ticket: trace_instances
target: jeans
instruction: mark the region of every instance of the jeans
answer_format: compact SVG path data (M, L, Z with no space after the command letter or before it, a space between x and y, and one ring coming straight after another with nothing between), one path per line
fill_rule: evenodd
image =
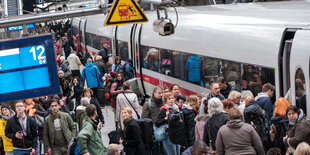
M163 143L163 145L165 150L167 154L168 155L180 155L180 145L171 143L171 141L170 141L168 136L162 141Z
M19 150L13 149L13 154L16 155L30 155L30 154L32 151L32 149L26 150Z
M6 151L6 155L14 155L13 152L14 151Z

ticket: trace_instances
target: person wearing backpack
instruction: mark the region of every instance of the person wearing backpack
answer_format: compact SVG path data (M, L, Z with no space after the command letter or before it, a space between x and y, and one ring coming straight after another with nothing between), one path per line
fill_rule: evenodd
M121 70L122 70L122 72L124 75L124 77L126 81L132 78L134 78L134 76L133 72L134 68L132 64L132 59L129 58L124 64Z
M188 97L187 98L185 104L183 104L182 110L184 117L186 132L186 144L185 146L186 148L191 146L194 144L195 140L195 126L196 124L195 119L197 115L199 108L198 103L198 99L196 95L192 95Z
M164 101L165 105L162 106L157 116L157 118L155 122L155 126L158 127L159 127L165 124L168 124L168 129L165 131L169 130L171 131L172 127L170 125L170 130L169 127L168 116L171 111L179 111L178 107L175 103L174 105L174 95L171 93L167 93L165 94L164 95ZM164 148L167 154L168 155L179 155L180 153L180 145L176 144L174 144L170 141L170 137L168 137L173 135L169 135L170 132L168 131L168 134L163 141L162 140ZM172 138L178 138L176 137L174 137ZM179 138L183 138L182 137L178 137ZM186 138L187 137L183 137L184 138Z
M272 98L275 90L275 88L272 84L268 83L267 83L263 85L262 92L258 94L255 98L255 101L257 101L257 104L266 112L268 120L269 121L273 115L273 111L274 111L271 99L269 98Z
M268 115L257 103L252 96L245 99L249 101L244 110L244 116L245 122L252 125L257 132L260 137L264 147L265 151L268 151L271 147L270 132L269 134L270 129L268 123Z
M156 86L153 90L153 95L148 99L146 101L143 106L142 118L148 118L152 119L153 123L154 124L157 118L157 116L159 112L161 107L164 105L162 97L163 97L163 87L159 86Z
M121 61L121 60L120 56L115 56L115 60L113 65L112 63L111 69L111 73L112 72L120 73L121 71L122 66Z
M124 127L123 134L122 138L124 138L118 142L124 146L124 151L126 154L127 155L145 155L146 153L146 152L142 138L140 132L141 132L140 127L135 119L133 119L132 115L132 111L130 108L127 107L123 108L122 109L122 116Z
M275 148L277 148L281 149L281 154L284 155L285 155L285 146L283 142L283 136L284 138L288 130L289 122L286 116L286 111L287 109L290 105L288 101L282 97L281 97L275 102L275 106L274 115L271 119L270 136L272 141Z

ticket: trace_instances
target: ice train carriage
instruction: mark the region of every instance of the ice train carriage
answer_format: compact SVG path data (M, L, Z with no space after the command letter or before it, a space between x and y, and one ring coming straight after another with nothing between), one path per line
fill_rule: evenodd
M132 58L137 71L136 75L142 93L150 95L155 85L170 85L177 82L181 87L181 93L185 95L198 93L203 94L208 92L210 83L216 80L216 76L223 75L236 90L250 89L255 94L261 91L262 84L269 82L276 86L275 97L284 96L289 92L291 103L296 104L296 99L301 96L295 90L295 81L301 81L305 89L306 100L309 104L309 72L310 46L309 42L310 34L309 28L310 20L310 2L295 1L293 2L272 2L249 4L239 4L208 6L186 7L177 7L177 14L173 8L168 9L168 17L176 24L178 14L178 22L174 34L169 36L161 36L153 30L153 21L157 19L156 11L147 11L146 14L149 19L149 23L111 27L104 27L105 14L73 19L74 26L79 25L79 31L72 31L80 35L84 52L96 53L102 46L105 41L110 44L110 51L115 55L120 55L123 59ZM201 77L201 82L197 84L187 82L188 76L184 66L188 58L193 54L198 55L202 64L203 73ZM151 67L145 65L149 61L153 63ZM310 106L307 106L307 111L310 112ZM251 85L249 81L256 82Z

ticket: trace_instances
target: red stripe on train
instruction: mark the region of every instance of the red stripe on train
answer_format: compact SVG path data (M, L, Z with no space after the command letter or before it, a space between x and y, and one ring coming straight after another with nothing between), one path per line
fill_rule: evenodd
M160 85L165 85L169 87L170 89L170 86L173 84L165 81L162 81L156 78L149 76L145 74L142 74L143 80L145 82L147 82L155 86ZM199 92L194 92L187 89L181 87L180 89L180 93L185 96L188 96L197 94ZM137 72L136 74L138 79L141 79L141 74Z

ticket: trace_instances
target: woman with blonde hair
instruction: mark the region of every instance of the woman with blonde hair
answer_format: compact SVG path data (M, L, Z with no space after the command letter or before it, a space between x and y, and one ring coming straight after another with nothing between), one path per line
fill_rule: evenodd
M310 155L310 145L308 143L304 142L303 142L299 144L296 149L295 154L296 155Z
M142 155L146 154L146 153L143 141L140 133L141 131L139 126L137 122L132 116L132 111L130 108L126 107L121 109L121 113L123 121L124 127L122 139L124 139L119 141L124 147L124 151L126 154L127 155Z
M290 105L289 101L283 98L283 97L279 97L275 103L274 115L271 119L270 134L271 140L274 144L274 147L279 148L281 149L281 153L284 155L285 153L285 146L282 140L288 130L288 124L289 124L288 120L286 116L286 111L287 109Z

